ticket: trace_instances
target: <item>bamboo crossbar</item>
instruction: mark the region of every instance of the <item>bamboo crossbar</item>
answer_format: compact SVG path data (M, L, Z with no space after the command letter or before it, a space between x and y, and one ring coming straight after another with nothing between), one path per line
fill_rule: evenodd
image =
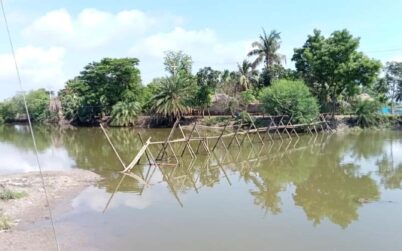
M316 120L308 123L292 124L294 116L284 115L267 116L268 121L266 127L257 127L252 119L249 115L250 122L246 123L247 127L242 123L239 125L232 125L229 120L224 127L214 127L199 125L195 122L187 136L179 123L180 117L176 120L168 136L162 141L151 141L151 137L144 142L139 133L138 136L142 146L128 166L126 166L113 144L102 124L101 128L113 150L124 169L122 172L127 173L137 165L141 165L140 160L144 154L148 161L148 165L160 167L160 165L180 165L179 158L183 157L186 150L190 153L192 159L197 158L198 151L201 145L204 147L206 153L209 155L214 152L219 143L221 144L227 153L234 140L239 147L243 144L246 137L254 150L254 140L257 136L262 145L264 145L264 139L267 135L272 142L275 135L279 137L282 142L284 141L284 135L286 135L291 139L293 135L299 138L296 128L305 128L311 134L317 134L317 127L326 132L334 132L326 118L325 114L321 114ZM206 130L203 137L198 130L199 127L209 129L220 129L219 135L207 135ZM155 158L154 158L150 148L151 145L162 145ZM179 155L177 152L177 147L173 147L172 144L182 143L184 147ZM180 130L182 137L173 139L172 138L177 128ZM176 160L174 164L168 162L173 155ZM193 149L191 142L197 142L198 146ZM166 155L168 161L162 161ZM208 145L213 140L213 146ZM254 136L250 137L251 133Z

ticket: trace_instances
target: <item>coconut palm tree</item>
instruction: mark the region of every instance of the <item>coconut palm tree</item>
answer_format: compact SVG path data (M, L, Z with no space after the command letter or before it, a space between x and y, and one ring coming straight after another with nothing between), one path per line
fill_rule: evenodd
M243 60L242 64L238 64L239 79L239 83L240 87L244 90L250 89L258 80L257 81L258 72L255 70L250 62L246 60Z
M188 104L191 91L191 80L187 77L180 74L165 79L161 82L161 86L158 94L151 98L151 112L152 112L159 116L165 117L171 120L178 118L191 111L191 108Z
M285 56L277 52L279 51L281 40L280 33L273 29L268 36L263 28L263 34L259 36L259 40L252 43L253 48L248 54L248 56L256 56L256 58L252 64L254 68L264 61L266 69L272 66L276 64L280 65L282 61L285 61Z

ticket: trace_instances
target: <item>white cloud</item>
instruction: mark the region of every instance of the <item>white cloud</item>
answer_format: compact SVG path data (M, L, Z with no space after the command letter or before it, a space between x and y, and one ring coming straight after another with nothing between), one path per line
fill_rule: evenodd
M62 88L66 80L78 74L81 69L88 63L106 57L125 57L130 56L139 58L143 82L146 83L153 78L165 75L163 64L164 52L168 50L181 50L192 56L194 63L194 71L201 67L208 66L218 69L230 68L235 70L236 64L244 58L251 41L222 41L213 30L208 28L200 29L189 29L183 28L183 18L164 13L152 14L135 9L110 12L93 9L84 9L77 14L73 14L65 9L56 9L48 12L41 16L34 19L27 25L19 31L21 40L14 43L25 45L16 50L25 89L45 88L55 90ZM11 56L7 54L0 54L0 87L4 90L0 94L0 99L14 95L18 90Z
M161 71L155 70L155 66L163 70L162 64L164 53L169 50L181 50L192 56L194 63L194 69L205 66L211 66L218 69L232 68L236 67L236 63L244 59L250 47L251 41L224 42L220 40L214 31L210 29L189 30L179 27L177 27L168 32L161 32L144 38L136 42L130 49L130 54L139 57L143 65L146 75L155 75L158 71L160 76ZM153 70L150 72L146 71Z
M392 60L389 61L402 62L402 55L397 55L399 56L396 56L390 59Z
M39 48L40 47L26 46L28 47L23 47L16 50L16 56L22 79L24 89L27 90L35 89L40 87L52 90L58 90L63 86L65 79L63 68L63 61L65 54L64 48L60 47L51 47L47 49ZM8 90L7 96L9 96L20 90L17 79L17 77L13 59L11 54L0 54L0 80L0 90ZM0 98L5 98L2 96L6 92L1 92Z
M50 45L61 45L68 48L89 49L107 45L114 41L131 37L139 36L157 23L157 19L138 10L126 10L115 13L107 12L94 9L83 9L75 18L65 9L51 11L42 16L37 19L30 25L23 30L23 38L33 43L38 43Z

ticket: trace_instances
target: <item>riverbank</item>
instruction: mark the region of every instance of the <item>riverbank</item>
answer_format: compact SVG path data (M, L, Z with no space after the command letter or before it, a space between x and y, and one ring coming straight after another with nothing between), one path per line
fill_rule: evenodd
M39 172L31 172L22 174L4 175L0 176L1 190L19 194L19 198L6 200L4 199L0 200L1 217L8 229L1 230L0 235L0 250L55 250L56 247L50 221L45 195L43 190L41 178ZM89 171L78 169L64 172L58 171L52 171L44 172L44 179L49 199L49 203L55 219L60 214L67 211L71 208L71 200L79 194L84 189L100 180L98 175ZM64 250L79 246L83 240L76 234L72 235L68 234L68 230L61 226L56 228L56 232L60 231L63 232L63 239L69 239L63 243Z

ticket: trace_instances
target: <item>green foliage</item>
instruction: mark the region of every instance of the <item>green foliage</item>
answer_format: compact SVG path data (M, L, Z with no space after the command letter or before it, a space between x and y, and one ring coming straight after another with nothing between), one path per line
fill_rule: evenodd
M50 103L49 93L44 89L40 89L28 92L25 97L30 115L32 121L37 122L41 122L47 120L51 115L49 108L49 101ZM22 120L27 119L25 107L22 94L18 94L10 99L3 102L0 106L0 118L5 122L12 122L16 120Z
M216 70L214 70L210 67L204 67L199 70L196 75L197 81L197 85L200 86L207 86L213 90L215 90L218 85L220 81L221 76L221 72Z
M335 112L335 107L338 95L352 96L356 94L359 86L368 86L375 81L381 67L381 62L369 58L362 53L357 51L359 44L359 39L352 36L347 30L335 31L326 39L319 30L314 30L314 34L309 36L303 47L296 49L292 59L295 63L296 68L309 86L314 95L318 97L324 108L330 98L332 102L332 111Z
M256 85L258 81L258 73L253 67L253 65L246 60L245 60L241 63L243 64L238 64L238 70L239 86L241 90L246 90L250 89Z
M75 78L67 82L65 89L61 91L62 95L71 97L61 97L63 109L69 119L78 117L86 122L90 122L103 115L110 115L113 106L119 101L130 102L143 102L142 88L139 69L137 68L139 60L135 58L105 58L98 62L93 62L85 66L83 71ZM68 103L73 100L72 104Z
M207 118L204 121L205 125L210 126L223 126L232 118L221 116L215 116Z
M277 69L281 66L281 62L285 60L285 56L279 53L278 52L281 42L280 33L274 30L272 30L268 36L263 28L263 34L259 36L259 40L252 43L253 48L248 54L248 56L257 56L252 64L253 68L257 67L257 66L263 62L265 63L261 80L259 85L265 86L269 86L278 74L277 73Z
M26 192L22 192L14 191L7 189L2 189L4 190L0 191L0 200L5 200L5 201L9 200L18 199L25 197L28 195Z
M388 94L392 101L402 101L402 62L388 62L384 70L385 70L385 76L383 84L383 91Z
M240 120L242 124L250 124L251 122L255 122L255 120L247 111L243 111L239 113L238 120Z
M78 113L79 109L82 105L83 101L82 100L83 98L79 96L71 89L67 88L59 92L59 98L61 103L63 114L66 120L73 121L78 118Z
M245 106L247 106L251 103L256 101L256 99L254 95L252 90L247 90L240 93L241 104Z
M204 116L204 110L209 107L211 106L212 96L212 88L209 87L205 85L204 85L200 87L199 87L195 95L193 104L201 109Z
M380 113L380 107L381 109L380 103L376 101L364 100L359 100L354 104L354 108L357 120L357 125L358 125L363 128L373 127L378 126L382 123L382 117Z
M143 92L144 97L143 110L145 111L149 111L151 107L151 101L153 97L159 93L159 89L160 89L162 85L162 81L164 81L164 78L155 78L148 84L144 87Z
M150 102L151 104L151 112L159 116L167 117L170 120L180 117L191 111L190 103L193 96L193 91L195 86L193 78L186 76L183 74L179 74L162 80L159 90L158 94L153 97Z
M279 80L274 82L272 86L262 89L259 99L263 103L265 112L275 115L286 115L293 116L293 120L296 122L308 122L317 118L319 111L319 107L316 98L312 96L307 86L301 81Z
M141 107L140 103L136 102L118 102L113 106L112 113L111 112L112 118L111 125L114 126L128 126L133 125L138 115L141 111Z
M165 54L164 60L165 70L171 74L171 75L175 75L180 72L185 74L187 75L191 75L192 65L192 58L188 55L181 51L167 51Z

